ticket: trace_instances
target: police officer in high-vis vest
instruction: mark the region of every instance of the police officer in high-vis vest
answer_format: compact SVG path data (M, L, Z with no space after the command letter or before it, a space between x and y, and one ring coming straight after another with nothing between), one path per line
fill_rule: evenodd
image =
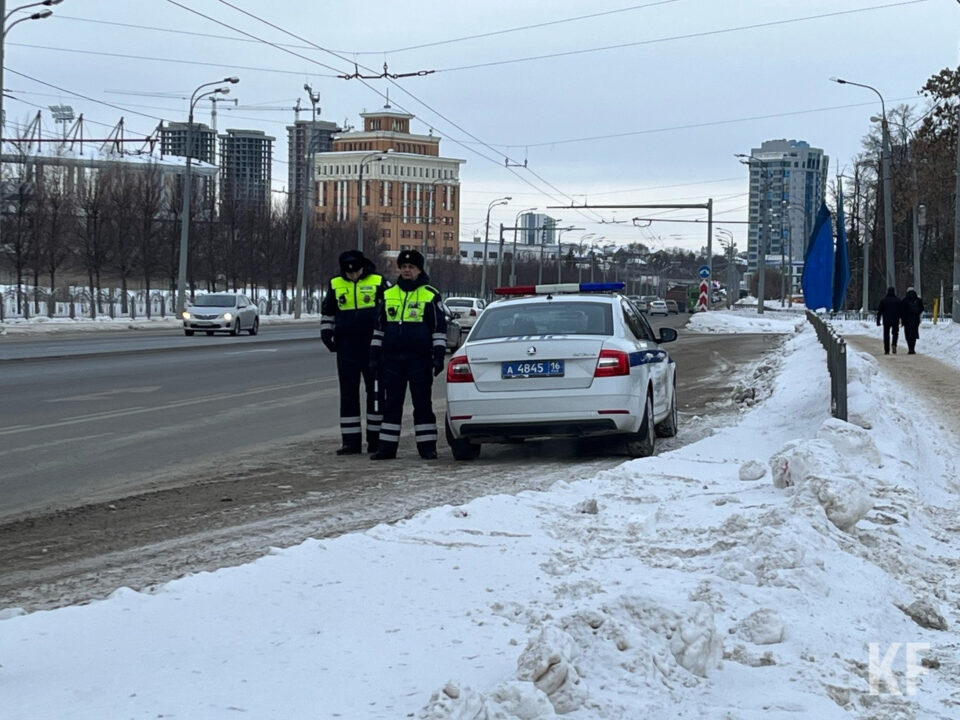
M357 454L362 452L362 433L360 403L360 380L364 381L366 397L366 436L369 453L377 450L382 417L376 395L375 371L369 364L370 348L377 317L377 307L386 284L382 276L375 274L375 265L358 250L341 253L339 260L341 274L331 279L321 307L321 340L330 351L337 353L340 401L340 425L343 445L336 451L337 455Z
M446 346L446 321L440 305L440 293L428 284L430 278L423 272L424 258L417 250L404 250L398 254L399 277L396 284L384 290L371 347L371 362L379 367L384 396L384 410L378 450L370 457L374 460L392 459L396 457L400 434L402 413L408 383L413 404L413 418L417 450L423 459L437 459L437 427L432 405L432 379L443 371Z

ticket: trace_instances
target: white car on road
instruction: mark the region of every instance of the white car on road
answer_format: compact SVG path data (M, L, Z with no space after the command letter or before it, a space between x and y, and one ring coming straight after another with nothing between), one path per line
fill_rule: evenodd
M653 454L656 437L671 437L677 433L676 365L662 345L676 339L677 330L663 327L658 336L632 302L616 292L584 292L577 283L508 289L517 295L490 303L481 315L466 342L448 364L446 379L446 437L456 460L477 458L482 444L544 438L622 435L626 452L637 457ZM583 283L583 287L622 287L622 283Z
M463 331L467 332L471 329L482 312L486 304L483 300L473 297L450 297L443 300L453 313L460 325Z
M182 314L184 334L191 337L198 330L212 336L215 332L227 332L235 336L245 329L251 336L258 334L259 324L259 314L257 306L244 295L236 293L213 293L197 296L194 302L190 304Z
M647 311L650 316L657 315L669 316L669 309L667 303L661 299L648 301L648 309Z

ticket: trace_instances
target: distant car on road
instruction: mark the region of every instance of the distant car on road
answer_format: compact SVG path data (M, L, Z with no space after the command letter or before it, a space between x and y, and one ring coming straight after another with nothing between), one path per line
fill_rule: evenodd
M655 315L661 315L668 316L670 311L669 310L666 301L660 299L656 299L648 302L648 314L652 316Z
M485 301L481 299L473 297L450 297L443 300L451 310L464 331L469 331L473 326L486 305Z
M671 299L667 299L663 302L665 302L670 313L679 314L679 306L676 300Z
M193 336L196 331L203 331L209 336L217 332L227 332L235 336L245 329L251 336L258 334L259 324L259 308L245 295L237 293L213 293L198 296L185 310L182 315L185 336Z
M640 312L646 312L648 308L647 303L641 296L637 295L631 295L627 297L634 303L634 304Z

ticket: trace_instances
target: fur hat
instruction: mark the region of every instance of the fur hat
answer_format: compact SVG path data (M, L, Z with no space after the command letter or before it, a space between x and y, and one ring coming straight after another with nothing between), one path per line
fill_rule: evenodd
M397 263L398 267L404 264L410 264L415 265L421 272L424 268L424 258L422 254L416 250L404 250L399 253L397 257Z
M365 258L361 252L357 250L350 250L342 253L339 257L339 263L342 272L354 272L363 269Z

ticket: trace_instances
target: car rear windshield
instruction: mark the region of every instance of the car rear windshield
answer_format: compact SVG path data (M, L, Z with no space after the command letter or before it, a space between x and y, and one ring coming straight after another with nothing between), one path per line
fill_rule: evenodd
M446 300L447 305L451 307L473 307L474 301L470 299L451 298Z
M519 305L489 306L479 318L470 337L474 340L530 335L613 335L612 310L610 304L593 302L546 302Z
M199 307L234 307L236 304L236 296L232 295L223 295L211 294L197 297L193 305Z

